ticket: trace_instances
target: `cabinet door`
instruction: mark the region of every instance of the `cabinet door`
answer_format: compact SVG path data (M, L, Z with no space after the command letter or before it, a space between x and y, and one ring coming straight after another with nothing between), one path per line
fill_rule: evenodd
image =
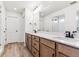
M39 52L39 42L33 39L32 42L32 46L35 47Z
M79 49L73 48L67 45L59 44L57 44L57 51L64 54L65 55L72 57L78 57L79 55Z
M45 45L41 43L40 44L40 56L43 57L54 57L55 55L55 50L52 49Z
M37 51L33 46L32 48L32 52L33 56L38 57L39 57L39 51Z
M59 52L58 51L56 57L67 57L67 56Z
M30 51L31 49L31 38L29 38L28 41L28 47Z

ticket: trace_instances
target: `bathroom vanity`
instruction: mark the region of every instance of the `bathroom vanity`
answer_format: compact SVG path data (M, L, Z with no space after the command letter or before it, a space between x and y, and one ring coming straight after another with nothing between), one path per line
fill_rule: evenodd
M26 35L26 44L29 50L33 55L33 56L38 57L72 57L70 56L74 57L79 56L79 40L72 38L67 38L59 37L55 37L52 35L51 35L44 33L26 33L27 37Z

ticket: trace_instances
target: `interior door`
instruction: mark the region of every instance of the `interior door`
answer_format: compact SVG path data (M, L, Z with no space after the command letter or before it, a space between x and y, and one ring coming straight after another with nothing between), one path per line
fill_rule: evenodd
M7 43L17 42L19 39L19 19L16 17L7 17Z

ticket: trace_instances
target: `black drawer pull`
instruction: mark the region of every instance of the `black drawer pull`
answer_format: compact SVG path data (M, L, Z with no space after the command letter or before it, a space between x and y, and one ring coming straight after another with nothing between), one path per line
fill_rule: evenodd
M37 45L35 42L34 45Z
M33 53L36 55L36 54L35 50Z
M54 57L54 54L52 54L52 57Z

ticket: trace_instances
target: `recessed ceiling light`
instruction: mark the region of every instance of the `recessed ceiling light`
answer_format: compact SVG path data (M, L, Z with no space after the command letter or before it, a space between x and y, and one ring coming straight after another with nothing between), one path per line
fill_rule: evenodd
M16 8L13 9L16 10Z

